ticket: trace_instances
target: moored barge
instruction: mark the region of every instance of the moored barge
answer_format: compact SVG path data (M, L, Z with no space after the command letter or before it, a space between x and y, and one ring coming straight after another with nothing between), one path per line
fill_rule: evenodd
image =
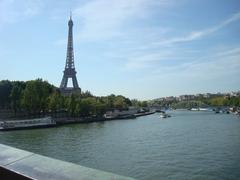
M0 130L2 131L13 130L26 129L43 128L48 127L52 127L56 126L56 121L54 120L50 117L46 117L42 118L29 119L21 120L14 120L0 121Z

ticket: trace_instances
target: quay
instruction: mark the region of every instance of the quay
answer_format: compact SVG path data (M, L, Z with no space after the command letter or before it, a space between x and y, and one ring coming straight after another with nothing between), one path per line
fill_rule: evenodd
M27 129L43 128L47 128L59 126L67 124L87 123L100 122L116 120L121 120L134 119L138 117L143 116L150 115L155 113L155 111L151 111L149 112L145 112L133 114L131 114L123 116L112 117L108 118L104 117L54 117L48 116L50 117L37 118L33 119L17 120L10 120L12 119L6 120L0 120L0 131L16 130Z
M66 180L90 180L94 179L105 180L133 180L133 178L122 176L115 174L94 169L82 166L76 164L55 159L44 156L30 152L11 147L6 145L0 144L0 179L12 179L25 180L38 179L59 180L57 179Z
M155 111L150 111L152 112L145 112L139 113L123 116L107 118L105 117L84 117L86 118L78 117L66 117L60 118L62 117L54 118L53 118L56 122L57 125L72 124L81 123L85 123L102 122L106 121L121 120L134 119L141 116L145 116L150 115L155 113Z
M135 114L136 117L144 116L154 114L156 112L154 111L149 111L151 112L147 112L139 113Z

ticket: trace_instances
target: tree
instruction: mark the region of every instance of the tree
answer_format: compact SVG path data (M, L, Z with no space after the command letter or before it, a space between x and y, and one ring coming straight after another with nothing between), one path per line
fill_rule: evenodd
M107 110L107 104L103 102L102 102L99 100L98 100L95 105L96 107L95 106L96 111L96 115L98 116L102 116Z
M15 81L17 82L13 82L13 88L12 88L10 96L11 100L11 104L14 111L15 116L16 114L16 113L20 108L21 110L21 100L22 92L24 89L26 84L25 83L20 81Z
M147 101L142 101L141 103L141 107L147 107L148 105Z
M12 84L11 82L7 80L2 80L4 81L0 81L0 107L3 108L10 108L10 105L11 101L10 96L12 88Z
M217 97L210 99L210 105L215 106L224 106L225 105L227 100L225 99L223 98L225 97Z
M84 116L89 116L91 114L92 110L91 100L88 98L83 98L85 99L81 99L78 103L78 108L77 110L79 114L77 115Z
M116 96L113 103L113 107L117 109L124 109L128 108L128 106L126 102L124 97L122 96Z
M172 107L178 109L188 109L195 108L204 107L207 105L205 104L200 101L190 100L192 101L183 101L176 103L172 104Z
M136 99L132 99L131 102L132 106L138 107L139 105L139 101Z
M87 90L87 91L81 93L81 97L84 98L89 97L93 97L93 96L90 91Z
M74 94L70 94L72 95L68 98L67 99L67 110L70 115L73 116L75 115L76 111L77 102L76 97Z
M55 88L46 81L41 80L43 79L38 79L36 80L35 81L36 85L38 89L39 103L39 107L38 107L41 112L45 113L46 109L48 108L48 99L49 95L53 93L53 89Z
M48 98L48 109L52 111L50 112L56 112L58 110L62 109L64 106L64 101L63 97L60 93L59 91L55 90Z
M40 79L36 79L38 80L30 81L26 82L26 87L23 92L22 103L28 113L35 113L33 114L40 113L44 113L48 106L48 96L52 93L53 89L53 86L49 84L49 83Z

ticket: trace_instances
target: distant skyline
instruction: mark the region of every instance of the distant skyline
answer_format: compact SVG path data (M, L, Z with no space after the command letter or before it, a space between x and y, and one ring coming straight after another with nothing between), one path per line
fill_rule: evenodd
M240 90L240 0L221 1L217 0L120 0L50 0L0 0L0 80L6 79L13 80L29 80L41 78L59 87L63 73L66 57L68 22L70 11L72 11L75 61L78 82L83 91L90 90L94 95L103 96L111 94L120 94L132 99L136 98L141 100L186 94L228 92Z

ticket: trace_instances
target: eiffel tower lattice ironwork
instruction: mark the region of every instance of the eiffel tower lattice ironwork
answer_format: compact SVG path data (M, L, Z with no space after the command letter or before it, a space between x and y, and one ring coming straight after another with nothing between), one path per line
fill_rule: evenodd
M67 49L66 62L65 69L63 72L63 77L61 82L60 89L61 93L68 95L73 93L74 92L81 92L81 90L79 87L76 75L77 71L76 73L74 62L73 42L73 23L71 15L70 14L70 18L68 22L68 28L69 26L68 33L68 40ZM71 78L73 87L67 87L69 78Z

